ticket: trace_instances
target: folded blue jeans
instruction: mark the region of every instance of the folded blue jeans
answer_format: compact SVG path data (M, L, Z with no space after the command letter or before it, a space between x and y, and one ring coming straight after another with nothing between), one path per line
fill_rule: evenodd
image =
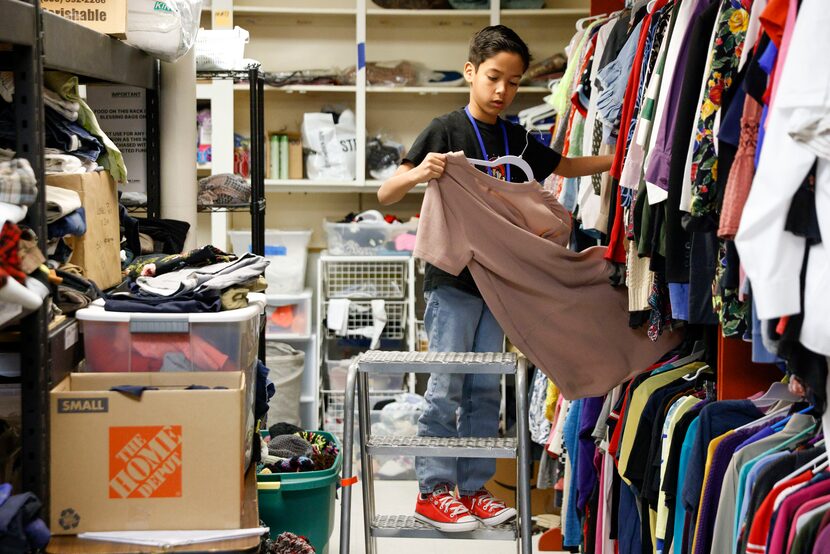
M427 407L419 419L419 436L443 437L497 437L501 399L501 376L476 374L431 374L425 396ZM428 337L430 352L502 352L504 334L492 313L481 298L450 286L440 286L426 293L425 327ZM428 494L439 484L457 485L460 495L473 495L495 474L495 459L435 457L416 457L416 473L421 493Z

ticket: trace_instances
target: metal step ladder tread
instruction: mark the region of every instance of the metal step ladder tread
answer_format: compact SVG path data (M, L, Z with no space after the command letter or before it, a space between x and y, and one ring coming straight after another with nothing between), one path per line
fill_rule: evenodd
M409 436L372 435L366 446L370 455L416 455L438 457L468 457L491 458L515 458L517 450L517 438L485 438L459 437L449 438Z
M416 520L414 516L400 515L376 515L370 528L372 536L380 538L422 538L455 539L500 540L516 541L517 537L517 531L515 523L507 523L492 527L481 527L474 531L458 533L447 533Z
M360 371L375 373L404 373L408 372L423 373L471 373L494 374L515 374L517 364L517 355L513 353L458 353L436 352L407 352L379 351L375 350L361 354L358 360Z

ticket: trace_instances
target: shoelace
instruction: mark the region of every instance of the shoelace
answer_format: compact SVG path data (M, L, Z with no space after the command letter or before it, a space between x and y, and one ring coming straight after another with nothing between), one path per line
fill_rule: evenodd
M478 500L480 504L485 511L498 510L502 509L507 506L501 501L489 494L479 496Z
M441 510L449 513L451 517L455 517L467 511L467 508L460 502L450 494L445 494L435 499L437 502Z

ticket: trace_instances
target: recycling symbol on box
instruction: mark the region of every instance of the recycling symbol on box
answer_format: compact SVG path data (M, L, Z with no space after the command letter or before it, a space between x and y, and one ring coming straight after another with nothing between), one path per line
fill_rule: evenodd
M78 527L80 521L80 517L74 509L68 508L69 509L64 509L61 513L59 521L60 526L65 530L73 529Z

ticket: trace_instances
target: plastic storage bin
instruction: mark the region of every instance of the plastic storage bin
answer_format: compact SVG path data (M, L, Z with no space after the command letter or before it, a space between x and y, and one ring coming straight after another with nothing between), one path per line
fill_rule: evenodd
M327 236L328 253L332 255L364 256L393 255L399 255L408 256L412 254L412 241L404 241L399 239L400 235L416 233L417 227L417 222L410 222L398 224L389 224L384 221L364 221L357 223L333 223L325 220L324 225Z
M249 41L249 35L248 31L237 26L232 30L208 30L200 28L196 36L195 47L196 66L198 71L209 71L243 69L243 63L245 46Z
M265 257L271 262L266 270L265 275L268 285L267 294L295 294L300 293L304 290L308 246L312 232L308 230L289 231L279 230L265 230ZM251 251L251 231L228 231L235 254L240 255Z
M326 470L306 472L257 475L259 517L270 529L270 535L273 540L285 531L307 537L317 553L325 553L334 525L335 501L342 463L342 446L337 437L325 432L321 432L330 440L334 440L339 452L333 466Z
M79 310L76 315L82 326L87 371L102 372L187 371L247 371L256 363L260 316L265 308L265 295L252 293L248 297L250 305L242 309L206 313L158 314L127 312L107 312L99 305Z
M306 338L312 334L312 292L309 288L299 294L278 295L267 294L266 319L266 338L270 340L285 340L295 338Z
M352 361L350 358L343 360L327 360L326 363L327 374L329 379L329 389L335 391L345 391L348 370ZM375 391L397 391L402 390L404 374L391 374L387 375L370 375L370 390Z

